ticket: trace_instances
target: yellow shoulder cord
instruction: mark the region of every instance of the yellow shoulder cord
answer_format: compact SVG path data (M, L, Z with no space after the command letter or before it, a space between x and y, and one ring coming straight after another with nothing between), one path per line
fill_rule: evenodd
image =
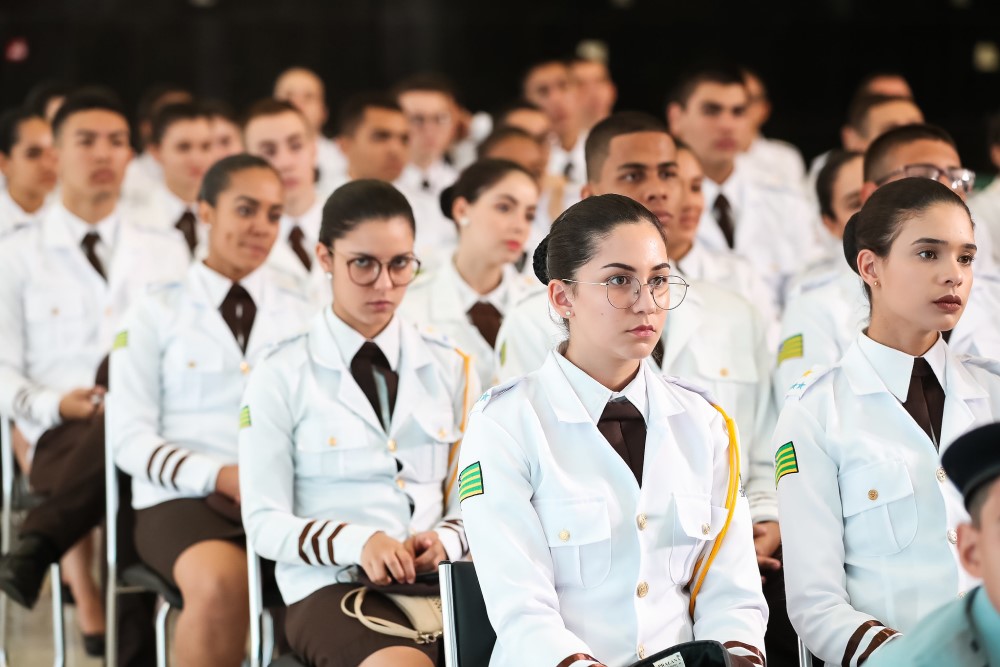
M462 418L459 428L463 436L467 425L469 409L469 391L471 376L471 357L455 347L455 352L461 356L463 361L463 372L465 380L463 392L462 409ZM462 440L461 438L450 447L447 466L449 473L444 492L444 506L447 506L449 496L457 479L457 458Z
M719 405L712 405L724 418L729 438L729 475L726 501L727 517L724 525L718 534L707 558L703 557L696 562L691 581L697 580L691 590L689 608L689 613L693 620L696 599L706 576L719 550L730 525L735 509L740 483L740 466L739 445L736 426L733 421ZM700 569L704 560L704 568Z

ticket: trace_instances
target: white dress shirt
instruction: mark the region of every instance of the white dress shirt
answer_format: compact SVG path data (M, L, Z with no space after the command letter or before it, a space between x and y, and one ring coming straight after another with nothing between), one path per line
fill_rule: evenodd
M25 212L14 200L6 188L0 186L0 240L19 229L36 224L45 214L51 202L46 201L39 209L32 213Z

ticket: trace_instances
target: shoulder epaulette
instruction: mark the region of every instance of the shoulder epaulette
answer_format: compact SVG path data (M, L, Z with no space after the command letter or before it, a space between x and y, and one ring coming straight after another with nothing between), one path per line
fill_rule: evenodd
M264 358L269 358L281 350L287 347L292 343L308 335L308 331L304 331L267 345L263 352Z
M472 412L482 411L489 403L510 390L520 382L521 377L517 377L495 386L488 390L481 396L473 407Z
M676 376L666 375L661 375L662 379L666 382L677 386L690 392L700 395L709 403L713 405L718 404L711 392L704 388L688 380Z
M793 398L797 399L802 397L815 382L822 377L828 374L836 366L815 366L804 372L802 376L786 391L785 398Z
M958 355L960 362L964 365L971 365L988 371L996 375L1000 376L1000 360L985 357L969 355Z

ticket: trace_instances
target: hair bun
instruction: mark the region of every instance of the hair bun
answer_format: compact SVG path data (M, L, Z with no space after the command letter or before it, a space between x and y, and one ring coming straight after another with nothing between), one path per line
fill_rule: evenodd
M453 209L455 198L455 186L454 184L442 190L442 191L439 197L439 203L442 213L446 218L454 221L453 215Z
M549 282L547 263L547 252L550 236L546 236L535 249L532 258L532 265L534 273L538 280L543 284L547 285Z
M858 250L857 237L857 229L860 212L853 214L845 226L842 241L845 260L854 272L860 275L857 265Z

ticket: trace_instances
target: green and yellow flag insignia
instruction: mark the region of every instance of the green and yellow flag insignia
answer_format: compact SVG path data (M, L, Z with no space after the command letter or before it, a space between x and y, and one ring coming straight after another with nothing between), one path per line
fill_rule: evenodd
M504 366L506 362L507 352L507 341L504 341L502 345L499 353L500 363L501 366Z
M125 348L128 344L128 330L123 330L116 335L113 341L112 350L116 350Z
M240 411L239 422L240 429L247 428L251 426L251 419L249 406L243 406Z
M779 350L777 363L780 364L787 360L803 357L803 337L801 333L788 338L782 342Z
M776 487L781 478L787 475L799 472L796 454L793 443L791 441L778 448L775 457L775 481Z
M468 498L478 495L484 494L484 489L482 473L480 463L476 462L465 468L459 475L459 498L461 502Z

